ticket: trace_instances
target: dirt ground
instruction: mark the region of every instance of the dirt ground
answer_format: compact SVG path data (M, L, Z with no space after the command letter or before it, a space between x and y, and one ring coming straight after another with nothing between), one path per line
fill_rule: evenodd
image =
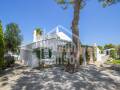
M42 70L32 69L30 67L22 66L18 64L16 64L16 67L12 69L8 69L8 70L1 73L0 74L0 90L120 90L120 67L118 66L109 65L105 65L105 66L101 68L97 68L97 67L93 65L89 65L86 67L80 67L79 71L73 74L68 73L63 70L59 67L47 68Z

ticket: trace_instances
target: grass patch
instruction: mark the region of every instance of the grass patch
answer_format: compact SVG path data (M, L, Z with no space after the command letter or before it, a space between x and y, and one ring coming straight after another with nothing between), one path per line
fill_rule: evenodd
M120 66L120 59L117 60L107 61L107 64L119 64Z

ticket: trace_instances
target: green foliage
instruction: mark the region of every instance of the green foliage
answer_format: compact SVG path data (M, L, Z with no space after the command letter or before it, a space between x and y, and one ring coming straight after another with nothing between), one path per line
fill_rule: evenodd
M120 58L119 60L114 60L105 62L108 64L119 64L120 66Z
M117 54L116 50L110 50L110 57L111 57L115 59Z
M101 2L102 2L103 7L109 6L117 3L120 2L120 0L97 0Z
M20 30L18 25L14 23L11 23L6 26L6 30L4 34L5 41L6 51L16 52L20 49L17 47L21 44L22 40L21 30Z
M98 47L101 51L102 54L104 49L102 46L98 46Z
M114 48L116 47L112 44L106 44L104 47L104 49L109 49Z
M74 13L73 14L72 27L71 26L72 31L75 36L79 37L79 33L78 35L79 31L78 25L79 23L79 19L80 11L79 10L83 8L86 4L86 1L88 0L56 0L54 1L58 2L56 3L61 5L63 9L68 9L66 8L70 5L73 5ZM120 1L120 0L97 0L103 3L103 7L107 7L105 6L110 5L119 1ZM80 45L78 45L80 40L77 40L73 35L72 39L73 37L73 41L76 46L80 47ZM95 55L94 53L94 60L96 60Z
M37 36L38 35L42 35L43 32L41 28L37 28L35 29L36 31Z
M49 49L49 58L53 57L52 56L52 49Z
M40 48L36 48L36 50L35 48L33 52L36 53L37 58L40 59L41 59L41 52Z
M86 60L88 64L90 60L90 55L88 49L86 49Z
M75 3L74 0L54 0L58 3L57 4L61 5L63 9L68 9L66 8L70 5L73 5ZM78 1L80 4L80 9L82 9L86 4L86 0L78 0Z
M56 4L74 4L74 0L54 0L58 3ZM82 1L83 0L81 0L81 1Z
M33 50L34 54L35 52L37 57L40 61L40 59L45 59L44 50L44 48L37 48ZM49 57L50 59L52 56L52 50L50 49L48 49Z
M45 58L44 55L44 48L42 48L41 51L41 58L44 59Z
M56 4L60 4L63 8L64 9L65 9L69 6L67 5L73 5L74 4L74 0L54 0L58 3ZM120 0L99 0L97 1L101 2L103 7L105 8L106 7L117 3L120 2ZM81 3L80 7L81 9L86 5L86 1L88 0L77 0Z
M98 60L96 58L96 48L94 48L93 59L94 61Z
M79 62L81 66L83 63L83 58L81 54L80 56L80 59Z
M0 23L0 69L3 68L4 64L4 41L3 30L1 20Z
M66 2L66 0L54 0L59 4L65 4Z
M118 45L117 50L118 57L120 60L120 45Z
M14 65L15 61L15 60L14 56L13 56L7 55L9 56L5 56L5 67L9 67L13 65Z
M66 57L66 53L67 53L65 49L65 47L62 52L62 59L61 57L62 65L65 61Z

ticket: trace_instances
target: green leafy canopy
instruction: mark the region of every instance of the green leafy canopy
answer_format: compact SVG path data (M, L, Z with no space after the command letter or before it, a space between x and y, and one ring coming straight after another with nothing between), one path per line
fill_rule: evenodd
M60 4L65 10L67 8L69 4L74 4L74 1L76 0L54 0L58 3L56 4ZM99 3L100 1L103 7L109 6L113 4L115 4L119 2L120 2L120 0L98 0ZM79 0L81 4L80 8L83 8L86 4L87 1L90 1L88 0Z
M109 6L113 4L115 4L119 2L120 2L120 0L99 0L97 1L102 2L103 7Z
M41 28L37 28L35 29L36 31L37 36L38 35L42 35L43 32Z
M15 52L20 48L17 46L21 45L22 39L23 39L21 33L21 31L18 25L14 23L11 23L6 26L6 30L4 34L5 38L6 51L10 51Z
M61 5L63 9L67 9L68 5L73 5L75 0L54 0L58 3L57 4ZM81 4L80 6L81 10L86 4L85 2L88 0L79 0L80 4Z

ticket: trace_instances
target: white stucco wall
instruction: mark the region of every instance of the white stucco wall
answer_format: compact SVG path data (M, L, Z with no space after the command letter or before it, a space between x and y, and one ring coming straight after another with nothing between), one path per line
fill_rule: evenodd
M101 54L101 50L98 48L96 44L94 44L95 51L96 55L95 55L98 63L99 62L101 64L103 64L107 59L108 61L109 56L105 54Z

